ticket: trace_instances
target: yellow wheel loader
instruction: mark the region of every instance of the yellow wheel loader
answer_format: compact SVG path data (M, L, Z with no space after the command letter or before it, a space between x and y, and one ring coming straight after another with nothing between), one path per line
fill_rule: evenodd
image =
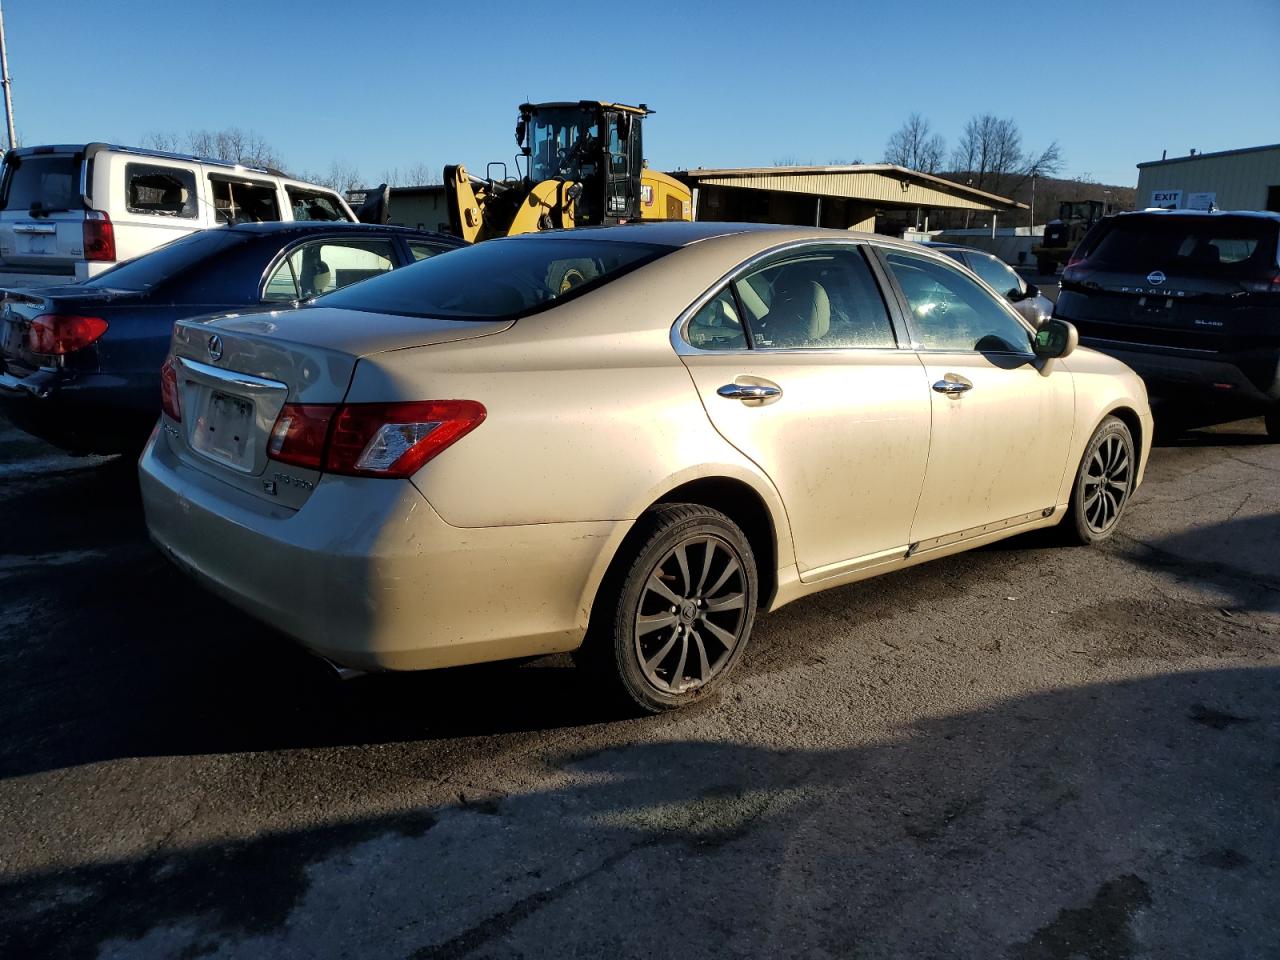
M490 164L484 179L472 177L462 165L445 166L446 200L453 232L470 242L542 230L618 224L639 220L692 220L690 189L671 177L644 167L641 122L652 112L644 103L637 107L597 101L521 104L515 134L520 153L516 159L517 177L506 177L505 164ZM488 175L496 166L504 169L501 178Z

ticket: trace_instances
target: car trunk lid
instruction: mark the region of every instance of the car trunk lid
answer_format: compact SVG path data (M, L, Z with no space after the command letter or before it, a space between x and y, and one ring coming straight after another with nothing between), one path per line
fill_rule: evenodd
M175 327L171 354L182 417L180 424L164 417L165 440L182 461L252 494L295 508L302 506L322 472L279 463L271 457L272 430L286 403L336 407L345 398L357 362L362 358L383 352L481 337L507 330L513 321L462 322L365 313L335 308L313 307L294 311L245 314L212 319L180 321Z

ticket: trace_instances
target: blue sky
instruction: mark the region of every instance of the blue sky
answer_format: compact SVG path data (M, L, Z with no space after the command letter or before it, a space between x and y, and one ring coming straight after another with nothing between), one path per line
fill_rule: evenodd
M479 172L487 160L512 160L515 107L521 100L600 99L649 103L659 111L645 128L646 156L659 169L881 159L886 139L911 110L923 113L952 145L970 114L989 112L1017 119L1028 148L1060 141L1067 175L1087 174L1105 182L1133 184L1139 160L1280 141L1275 109L1280 98L1280 0L1165 0L1055 3L911 2L777 3L548 3L339 2L335 0L224 0L3 0L17 126L26 144L105 140L136 144L150 131L240 126L264 136L291 169L326 170L333 159L354 165L373 183L386 168L464 162Z

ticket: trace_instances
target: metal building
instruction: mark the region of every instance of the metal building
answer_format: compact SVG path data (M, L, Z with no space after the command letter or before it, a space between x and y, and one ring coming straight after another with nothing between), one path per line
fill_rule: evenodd
M1163 159L1138 164L1137 206L1187 209L1266 210L1280 212L1280 144L1269 145Z
M994 228L1000 216L1027 209L1027 205L932 175L889 164L860 164L856 165L677 170L672 175L689 185L694 193L695 220L763 222L899 233L906 227L928 230L931 216L938 227L936 212L959 211L978 215L980 223Z

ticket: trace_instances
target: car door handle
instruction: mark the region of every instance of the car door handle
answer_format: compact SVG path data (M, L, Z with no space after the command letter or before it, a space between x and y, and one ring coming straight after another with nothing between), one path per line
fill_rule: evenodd
M944 378L934 383L931 389L950 397L957 397L972 389L973 385L971 381L954 374L947 374Z
M725 398L746 401L758 401L776 398L781 396L782 392L781 388L775 385L730 383L722 386L717 391L718 395Z

